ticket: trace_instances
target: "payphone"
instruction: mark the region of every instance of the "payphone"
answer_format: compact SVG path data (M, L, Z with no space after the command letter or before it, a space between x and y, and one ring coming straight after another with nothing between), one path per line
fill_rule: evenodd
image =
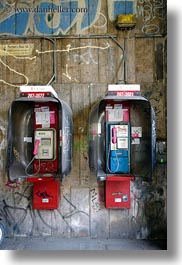
M106 208L129 208L130 206L129 199L130 187L129 183L134 180L135 177L140 177L146 180L151 179L155 164L155 144L156 140L155 125L155 118L154 111L148 99L142 96L140 92L140 85L135 84L129 85L117 84L119 85L108 85L108 95L99 102L94 105L90 112L89 127L89 167L96 177L98 182L105 181L105 201Z
M33 115L34 119L34 152L35 157L33 167L34 172L47 173L52 173L57 172L58 168L58 141L59 143L58 134L59 130L58 125L59 124L58 119L58 108L55 104L49 103L50 104L42 103L36 103L34 107L34 111Z
M35 132L35 138L34 151L35 159L39 159L54 160L56 157L56 131L53 129L36 129Z
M122 104L118 104L113 101L107 101L105 108L105 116L106 138L106 173L129 173L130 169L130 138L129 105L127 102L122 102Z
M107 126L106 131L106 141L107 147L106 152L107 172L112 173L129 173L130 169L130 150L129 146L130 138L130 132L129 123L127 124L118 124L107 123L106 126Z
M20 97L14 100L11 105L9 112L8 129L7 165L7 174L10 182L15 182L25 180L34 183L34 208L36 208L36 198L42 202L46 202L42 207L40 201L38 202L39 208L50 209L58 205L53 202L53 205L49 203L55 195L58 202L59 188L58 181L63 179L64 176L68 175L71 169L72 149L72 133L73 129L72 112L69 106L62 100L58 96L54 89L50 86L22 86L20 89ZM51 196L49 193L49 199L41 198L40 194L46 194L42 189L51 190Z

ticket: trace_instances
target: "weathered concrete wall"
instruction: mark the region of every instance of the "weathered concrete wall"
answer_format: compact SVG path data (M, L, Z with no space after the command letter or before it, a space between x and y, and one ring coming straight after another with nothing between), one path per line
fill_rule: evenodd
M29 38L1 39L0 44L34 44L33 55L34 59L27 58L21 59L8 55L0 57L0 177L0 208L6 220L9 235L29 236L46 235L59 235L63 237L79 237L83 236L103 238L166 238L166 164L157 164L152 182L143 181L140 177L131 183L131 209L109 210L104 208L104 185L97 183L88 166L88 120L90 109L96 101L105 96L108 83L115 83L124 78L124 66L122 62L123 53L120 47L106 34L113 34L118 42L127 50L126 62L128 83L137 83L141 84L142 95L147 96L151 101L156 113L157 137L157 142L166 142L166 37L161 34L165 32L165 2L158 4L154 1L133 1L138 17L136 28L129 31L120 31L116 29L114 22L117 9L113 7L114 1L95 1L92 19L84 18L77 14L73 23L65 24L62 19L57 30L50 32L55 35L59 32L66 34L66 38L57 38L54 47L50 40L41 38L46 32L46 25L42 26L42 34L38 30L32 13L24 12L22 16L28 15L26 27L18 34ZM11 103L18 95L18 86L26 83L31 84L47 84L52 78L56 65L56 79L53 85L59 96L69 104L73 111L74 131L74 139L72 169L71 173L62 181L61 188L60 205L58 210L40 211L32 209L32 184L28 183L9 184L6 176L5 163L6 152L7 114ZM4 32L6 18L5 14L1 17L0 32ZM54 66L53 53L48 51L55 49L56 60ZM98 37L91 36L87 34L105 34ZM34 35L41 35L38 39L30 38ZM86 1L78 1L81 7ZM86 34L79 37L72 34ZM35 1L35 6L39 3L45 1ZM56 21L50 19L51 23Z

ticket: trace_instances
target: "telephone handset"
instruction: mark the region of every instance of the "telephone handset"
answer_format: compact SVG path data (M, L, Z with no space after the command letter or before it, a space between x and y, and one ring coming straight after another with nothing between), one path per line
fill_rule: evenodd
M111 150L122 149L128 149L128 125L126 124L122 124L124 125L110 125L111 130L111 134L110 139Z
M35 157L38 153L38 149L40 142L40 141L41 140L37 139L35 141L33 154Z
M53 129L36 129L35 132L35 139L34 150L33 154L35 155L35 159L48 160L54 160L56 157L56 131Z
M112 130L112 143L115 144L117 143L117 131L116 127L113 127Z

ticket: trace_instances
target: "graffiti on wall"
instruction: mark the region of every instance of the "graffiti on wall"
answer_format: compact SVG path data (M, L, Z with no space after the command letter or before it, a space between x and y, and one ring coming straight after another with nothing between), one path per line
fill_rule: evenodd
M77 29L77 33L81 32L93 25L97 20L100 14L101 4L101 0L82 0L62 1L58 0L54 1L47 0L43 1L44 0L30 1L20 1L18 4L16 0L10 3L9 1L3 1L0 5L0 19L1 27L0 32L1 34L26 35L52 35L65 34L75 25Z
M0 2L0 35L11 35L28 36L37 35L35 36L44 35L65 35L73 29L78 34L83 33L91 27L98 28L103 28L106 33L108 21L114 22L118 14L130 14L137 13L137 21L141 21L137 27L137 30L145 34L157 34L161 32L166 10L166 0L158 1L160 0L105 0L105 4L108 8L108 14L104 12L101 7L104 3L100 0L58 0L54 1L50 0L38 0L34 1L32 0L26 1L4 0Z
M136 179L134 184L131 182L131 199L132 203L131 212L131 231L133 231L137 239L142 239L150 237L156 236L159 230L159 226L158 225L162 220L165 225L166 209L166 199L165 188L159 185L155 188L151 185L142 183L141 179ZM163 230L164 235L166 227L163 227L164 231ZM162 231L159 232L162 233Z
M66 206L64 210L64 206L54 210L46 210L46 216L44 215L44 211L32 209L32 186L28 185L22 186L22 183L6 183L7 188L8 186L6 194L0 196L0 214L6 222L6 228L8 234L18 234L20 235L25 234L28 236L44 233L44 229L46 229L46 233L52 233L49 231L58 231L60 222L61 222L65 229L64 234L65 232L69 233L74 232L75 227L70 221L79 216L84 222L83 218L85 215L86 221L89 217L87 211L82 210L77 206L75 202L71 201L70 197L68 193L63 194L61 199L63 204ZM44 196L46 194L37 194L40 196ZM27 227L27 219L29 224Z
M28 185L16 184L7 183L6 193L0 195L0 214L6 222L7 233L10 235L24 235L29 236L54 233L58 234L74 234L78 229L77 225L79 225L81 231L84 225L88 234L89 232L88 223L90 218L93 218L99 222L100 214L104 213L105 209L102 200L101 202L98 188L93 187L84 192L82 203L78 200L79 196L72 199L70 192L63 187L63 192L61 198L61 205L58 209L52 210L46 210L46 215L44 211L32 209L32 186ZM131 208L128 216L130 220L130 232L132 237L139 239L144 239L158 235L161 222L165 225L166 210L166 199L165 188L158 184L155 189L151 184L142 183L142 179L136 179L135 182L131 184ZM89 207L94 217L89 214L89 208L84 205L84 198L88 196ZM166 227L164 226L160 232L165 234ZM108 222L112 227L112 221L108 216ZM105 231L107 231L107 227L105 227ZM42 193L41 196L45 196Z
M137 7L137 12L138 18L141 18L142 22L142 27L141 29L142 33L147 34L158 34L162 32L163 30L162 26L163 27L165 23L166 17L165 15L167 2L166 0L138 0Z

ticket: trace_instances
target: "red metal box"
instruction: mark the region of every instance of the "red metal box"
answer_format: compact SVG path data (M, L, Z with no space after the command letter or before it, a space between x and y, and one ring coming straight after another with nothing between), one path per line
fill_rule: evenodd
M46 181L34 182L33 191L33 209L47 210L56 209L58 208L59 204L60 185L60 182L56 180L49 180L51 181Z
M105 193L106 191L105 198L105 207L108 208L130 208L130 181L135 179L134 178L133 176L122 176L124 177L118 176L108 176L106 180L106 186Z

